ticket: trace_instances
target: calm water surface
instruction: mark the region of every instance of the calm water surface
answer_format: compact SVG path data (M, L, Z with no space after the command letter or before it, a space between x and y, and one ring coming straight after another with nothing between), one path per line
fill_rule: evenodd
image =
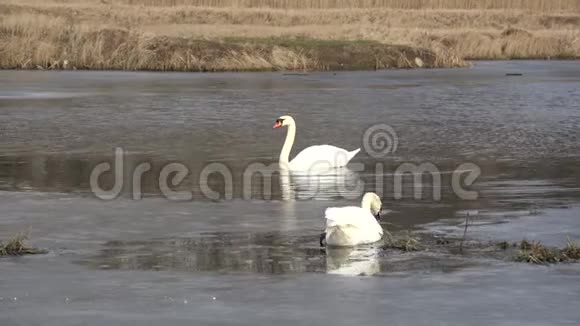
M388 319L395 325L469 324L484 325L577 325L580 288L580 266L537 267L511 263L508 258L482 254L459 255L436 249L413 253L386 251L377 246L345 250L321 250L317 244L325 207L358 204L359 192L352 186L362 184L362 191L380 191L388 212L382 225L396 235L410 229L432 236L462 236L464 215L474 216L468 236L474 241L518 241L525 237L556 245L580 237L580 65L575 62L479 62L472 69L319 73L292 76L280 73L240 74L180 74L112 72L0 72L0 239L27 229L34 244L50 250L48 255L0 260L0 325L148 325L235 324L240 325L309 323L342 325L383 323ZM297 122L297 137L292 155L309 145L330 143L347 149L363 148L342 176L322 178L315 186L299 176L271 176L267 194L260 182L247 188L242 175L252 163L275 164L287 131L271 128L276 117L291 114ZM404 179L402 199L396 196L393 173L402 163L433 163L441 173L440 200L434 200L432 180L425 178L423 199L414 199L411 179ZM100 200L90 191L90 173L101 162L114 163L114 149L124 149L121 195L112 200ZM362 137L368 128L381 122L394 128L398 141L397 150L377 159L364 150ZM470 188L480 194L476 200L461 200L451 188L451 173L462 163L476 164L482 174ZM188 168L187 178L170 188L192 194L191 200L168 200L159 187L159 173L168 163L179 163ZM226 182L215 173L200 185L200 172L211 163L227 167L232 176L232 198L225 198ZM133 172L140 163L151 163L151 170L142 175L142 200L132 199ZM103 188L112 188L115 177L109 173L99 179ZM221 197L217 201L206 197L202 189L206 184Z

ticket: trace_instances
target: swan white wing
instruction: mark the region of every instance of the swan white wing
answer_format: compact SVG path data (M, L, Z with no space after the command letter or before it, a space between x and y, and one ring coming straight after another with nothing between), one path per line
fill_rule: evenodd
M349 225L358 226L362 226L362 225L366 219L367 214L372 217L371 213L367 210L360 207L352 206L345 207L330 207L325 210L325 215L327 226Z
M296 155L296 156L289 164L292 169L308 170L311 169L324 169L345 166L361 149L350 151L331 145L314 145L306 148Z
M367 210L360 207L349 206L351 207L335 207L327 208L325 212L326 224L326 241L328 245L345 246L352 246L360 244L364 244L377 242L382 238L383 232L382 228L373 215Z

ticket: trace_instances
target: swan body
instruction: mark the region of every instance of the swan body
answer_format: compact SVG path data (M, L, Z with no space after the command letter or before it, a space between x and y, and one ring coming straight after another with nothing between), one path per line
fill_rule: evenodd
M273 128L278 128L284 126L288 127L286 139L280 154L279 161L280 165L284 166L291 170L307 171L312 170L325 170L333 168L345 167L351 159L360 151L360 148L352 151L348 151L338 147L330 145L317 145L306 148L296 155L295 158L289 161L289 155L295 139L296 129L296 125L294 119L289 116L282 116L277 119Z
M322 170L332 168L337 168L346 166L351 159L361 150L358 149L350 151L331 145L315 145L306 148L296 155L289 163L290 169L297 170Z
M326 209L325 214L326 224L325 231L321 236L321 245L325 239L327 246L353 246L378 242L382 239L383 234L383 230L378 221L382 204L379 197L374 193L366 193L363 197L361 207L350 206L346 207L332 207Z

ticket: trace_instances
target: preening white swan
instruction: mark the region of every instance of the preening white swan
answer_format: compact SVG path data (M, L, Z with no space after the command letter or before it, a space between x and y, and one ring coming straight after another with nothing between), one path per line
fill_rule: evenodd
M362 244L368 244L376 242L382 239L383 234L383 230L378 222L382 205L381 201L377 194L370 192L364 195L362 199L361 207L350 206L346 207L335 207L327 208L325 212L326 224L325 232L321 234L320 240L321 246L325 240L327 246L354 246Z
M294 119L289 116L282 116L277 119L273 128L278 128L284 126L288 127L286 139L280 154L279 161L280 165L284 165L291 170L299 170L303 171L343 167L360 151L360 148L352 151L348 151L338 147L330 145L317 145L306 148L296 155L292 161L289 161L289 155L295 139L296 129L296 125Z

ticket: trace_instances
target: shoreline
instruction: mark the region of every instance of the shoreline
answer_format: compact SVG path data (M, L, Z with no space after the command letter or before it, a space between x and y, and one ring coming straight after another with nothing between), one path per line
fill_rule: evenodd
M234 69L230 70L181 70L175 69L171 70L149 69L98 68L78 68L73 66L64 68L60 65L52 67L43 67L39 66L35 67L0 67L0 71L49 71L92 72L138 72L161 73L262 73L280 73L292 75L307 75L310 73L333 72L360 72L369 71L392 70L439 69L467 69L480 62L496 62L519 61L580 61L580 58L528 58L506 59L475 59L463 60L461 64L454 66L431 66L387 67L377 69L372 66L351 68L349 66L337 67L328 65L321 69L250 69L238 70Z
M371 68L345 69L331 69L297 70L286 69L266 70L212 70L214 71L207 70L203 71L195 70L166 70L144 69L129 70L125 69L105 68L101 69L65 68L50 67L46 68L42 67L13 68L9 67L1 67L0 71L34 71L87 72L133 72L156 73L207 73L211 74L226 73L279 73L291 75L307 75L310 73L321 73L326 72L330 73L345 72L357 72L389 70L441 69L467 69L480 62L493 62L524 61L542 62L543 61L580 61L580 58L523 58L519 59L472 59L466 60L464 65L445 67L394 67L378 69Z
M194 72L211 72L322 71L345 71L426 68L453 68L470 66L467 62L454 56L445 56L428 49L402 45L383 44L375 41L325 40L306 38L230 38L222 40L205 40L171 37L145 37L121 30L102 30L95 33L91 33L77 40L78 44L67 44L58 49L52 57L41 60L26 57L18 60L0 60L0 69L21 70L92 70ZM74 53L75 48L100 50L97 58L87 58L82 51Z
M468 69L480 62L496 62L519 61L580 61L578 58L562 58L540 59L527 59L482 59L466 60L466 65L449 67L420 67L400 68L396 67L379 69L370 68L366 69L362 68L356 69L341 69L309 70L292 70L288 69L266 70L216 70L212 71L180 70L154 70L142 69L134 70L107 68L99 69L59 68L54 67L52 68L35 67L25 68L0 68L0 71L12 71L16 72L29 71L36 71L81 72L132 72L155 73L194 73L209 74L232 73L279 73L296 76L304 75L305 76L311 73L327 73L350 72L387 71L385 70L412 70L449 69Z

